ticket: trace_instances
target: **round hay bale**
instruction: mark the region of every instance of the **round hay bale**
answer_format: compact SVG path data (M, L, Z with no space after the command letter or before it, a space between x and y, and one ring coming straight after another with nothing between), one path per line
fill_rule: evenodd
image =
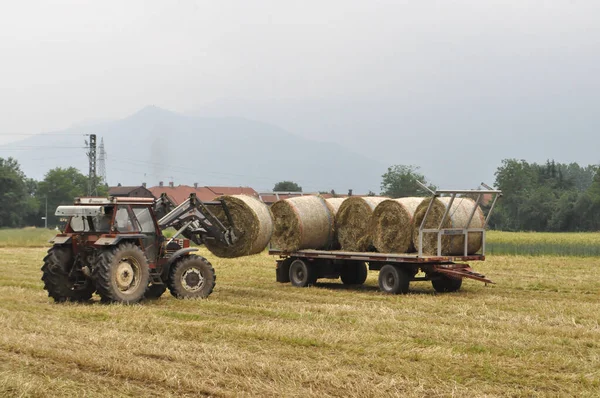
M349 198L330 198L325 200L328 204L334 218L335 219L340 207L344 201ZM334 225L333 237L331 247L332 250L339 250L341 247L339 241L337 229L335 227L335 220Z
M369 249L372 244L372 239L369 228L370 219L374 210L378 204L387 199L380 197L350 197L341 204L336 216L336 228L337 234L342 250L351 251L365 251Z
M334 216L336 215L339 210L339 209L342 204L347 198L330 198L325 201L329 204Z
M245 256L259 253L265 249L272 235L273 229L273 221L272 216L267 205L261 201L254 197L246 195L225 195L216 198L215 200L224 199L229 211L234 224L234 231L238 237L238 241L231 246L227 246L224 244L215 240L207 240L205 243L206 247L215 255L219 257L230 258ZM210 206L209 209L226 227L230 226L222 207L218 206Z
M464 198L455 198L442 228L466 228L468 220L475 204L475 200ZM444 213L450 201L451 197L441 197L435 199L425 224L424 228L438 228ZM442 238L442 255L460 255L464 254L464 235L444 235ZM419 229L420 225L424 217L431 198L427 198L418 207L415 213L414 219L413 242L414 246L418 251ZM437 233L423 233L423 254L432 255L437 255ZM474 254L481 248L482 240L481 233L469 233L468 246L467 254ZM474 228L482 228L485 222L482 210L478 206L469 227Z
M406 197L408 198L389 199L382 202L376 207L371 218L369 229L373 238L373 244L378 251L384 253L406 253L414 251L413 239L413 219L417 208L425 198L419 197Z
M334 222L332 210L323 198L319 196L301 196L277 201L271 207L274 220L274 229L271 241L273 246L283 251L293 251L303 249L316 249L329 248L332 242Z

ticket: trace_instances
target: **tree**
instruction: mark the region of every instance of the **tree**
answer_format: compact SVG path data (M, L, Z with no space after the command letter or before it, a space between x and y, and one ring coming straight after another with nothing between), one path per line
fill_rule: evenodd
M41 206L45 206L46 199L48 204L48 225L57 225L59 220L53 215L57 206L72 204L75 197L85 196L88 189L88 178L73 167L64 169L59 167L51 170L46 173L44 180L39 182L36 194L38 200Z
M24 220L32 211L30 197L27 180L18 163L15 159L10 157L7 159L0 158L0 227L20 227L24 225Z
M416 182L419 181L427 185L430 189L435 190L435 186L428 183L424 175L418 172L419 167L410 165L395 165L390 167L389 167L386 173L382 175L382 184L381 182L382 195L394 198L416 196L426 196L431 193L425 189Z
M283 181L276 183L273 189L273 191L284 192L302 192L302 187L297 184L297 183L290 181Z

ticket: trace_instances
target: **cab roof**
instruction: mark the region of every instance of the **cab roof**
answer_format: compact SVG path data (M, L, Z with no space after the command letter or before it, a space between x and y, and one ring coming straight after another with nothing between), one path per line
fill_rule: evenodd
M81 197L75 198L74 205L104 205L127 204L146 205L146 206L154 204L155 198L135 197L116 197L112 196L107 198L105 197Z

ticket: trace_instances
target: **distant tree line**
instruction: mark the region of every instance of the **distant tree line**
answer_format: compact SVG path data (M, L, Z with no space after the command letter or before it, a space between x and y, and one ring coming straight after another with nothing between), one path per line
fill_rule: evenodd
M504 159L495 174L495 187L503 191L503 197L498 201L490 220L490 228L509 231L545 231L549 232L570 231L600 231L600 168L596 165L581 166L576 163L564 164L549 160L544 164L530 163L524 160ZM416 166L395 165L389 168L383 176L381 185L382 195L393 197L422 196L430 194L415 181L423 182L435 191L435 186L428 184Z
M576 163L564 164L548 161L544 164L530 163L524 160L508 159L503 161L496 173L495 185L503 191L503 196L489 223L492 228L511 231L600 231L600 171L597 165L580 166Z
M0 228L10 228L28 226L44 227L45 221L41 218L46 216L46 204L48 217L48 226L53 227L60 222L54 215L56 207L63 204L72 204L75 197L87 195L89 179L74 167L64 168L55 168L47 172L43 180L39 181L26 177L15 158L0 158ZM107 193L107 187L97 181L97 194L104 197Z
M498 201L490 222L490 228L512 231L600 231L600 168L596 165L581 166L576 163L562 164L549 160L545 164L529 163L524 160L504 159L496 172L495 186L503 191L503 197ZM26 177L16 160L0 158L0 228L31 226L43 226L47 202L48 226L53 227L60 222L53 214L58 205L72 203L75 197L87 195L89 182L87 177L74 167L53 169L47 172L43 180L39 181ZM395 165L388 168L381 181L381 195L392 197L426 196L431 193L415 181L420 181L432 190L436 189L419 170L417 166ZM283 181L275 185L275 190L302 192L302 187L291 181ZM96 180L95 185L99 196L107 195L107 186Z

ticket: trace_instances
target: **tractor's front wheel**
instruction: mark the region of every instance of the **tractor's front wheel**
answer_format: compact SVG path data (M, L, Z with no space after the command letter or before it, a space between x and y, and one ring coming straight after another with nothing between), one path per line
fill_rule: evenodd
M168 284L168 288L173 296L180 299L189 298L204 298L209 296L213 291L216 281L216 277L214 269L209 261L202 257L194 255L189 255L179 260L171 267Z
M149 284L149 270L146 258L142 250L134 244L129 243L125 243L115 247L104 251L100 254L95 271L96 287L103 301L108 302L121 302L127 304L135 303L141 300L144 296Z
M55 302L75 301L77 302L88 301L92 296L96 289L92 280L86 277L79 271L74 269L74 260L72 251L69 247L55 246L48 250L48 254L44 257L44 264L41 269L43 273L42 280L44 283L44 289L48 291L48 296L53 298Z

